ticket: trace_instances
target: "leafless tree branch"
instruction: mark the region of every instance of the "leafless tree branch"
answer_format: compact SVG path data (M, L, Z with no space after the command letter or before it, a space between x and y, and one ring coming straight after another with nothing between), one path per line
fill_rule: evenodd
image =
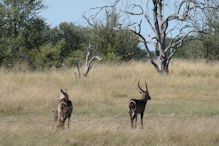
M85 70L83 74L82 73L82 77L86 78L89 72L93 66L93 61L96 59L100 61L101 61L104 59L98 56L93 56L90 58L92 47L91 43L89 42L88 50L87 53L85 63ZM80 79L81 77L80 66L78 61L76 64L76 66L78 73L78 78ZM75 72L74 71L74 76L77 77L77 73Z
M95 18L103 9L114 8L121 12L125 16L124 19L128 19L130 21L124 20L120 27L115 29L120 29L125 28L132 32L137 36L138 36L141 43L144 44L144 48L146 49L147 56L157 71L162 72L166 69L168 71L168 66L171 59L174 55L177 49L177 48L181 47L183 43L186 39L188 35L198 30L192 29L190 24L194 22L197 15L207 8L218 8L219 6L212 6L205 0L179 0L176 5L175 12L166 15L164 10L165 6L165 0L146 0L145 2L146 9L140 2L136 1L128 0L126 1L127 5L123 7L119 4L124 0L115 0L114 3L100 7L96 7L97 11L98 10L94 16ZM143 24L145 22L149 25L152 31L149 35L149 40L143 33ZM151 54L148 43L153 47L153 48L158 61L155 63L154 59ZM170 43L166 45L169 33L173 31L175 35L171 37ZM131 17L138 17L137 21L132 21ZM173 22L178 24L172 27L169 22ZM175 32L178 29L178 34L175 34ZM148 8L152 5L152 9Z
M92 56L89 60L90 54L91 56L91 52L92 46L90 42L89 41L89 45L86 58L85 67L85 74L84 72L83 77L87 77L87 76L89 72L92 67L92 63L95 59L99 59L97 60L101 61L104 59L98 56Z

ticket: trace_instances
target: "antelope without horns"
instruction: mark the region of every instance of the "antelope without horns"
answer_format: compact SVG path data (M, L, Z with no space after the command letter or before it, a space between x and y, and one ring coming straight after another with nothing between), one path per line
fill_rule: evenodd
M141 125L143 129L143 118L146 105L148 100L151 100L151 98L149 94L149 91L148 90L146 80L145 83L146 90L143 90L140 86L138 81L138 83L139 93L142 94L142 98L140 99L130 99L129 102L128 107L128 111L130 116L130 120L131 126L132 128L136 128L137 126L137 115L140 114L141 116ZM135 125L132 124L136 123L135 124Z
M70 120L73 108L72 102L69 99L67 92L67 90L65 91L64 92L61 88L61 95L57 98L58 102L59 100L57 110L54 111L54 121L53 128L57 121L58 123L57 127L61 127L64 128L65 122L67 118L68 120L68 127L69 129Z

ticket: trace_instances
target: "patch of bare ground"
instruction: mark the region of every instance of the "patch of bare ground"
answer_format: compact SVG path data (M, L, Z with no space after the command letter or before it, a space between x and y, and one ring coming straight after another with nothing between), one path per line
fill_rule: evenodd
M165 145L206 145L204 144L215 145L219 144L219 117L199 118L201 117L183 117L172 114L166 115L151 116L146 114L144 121L145 125L144 129L140 129L140 121L138 121L138 127L135 129L130 128L130 125L128 117L122 118L107 117L103 118L88 118L81 116L73 116L70 125L70 129L60 130L51 128L52 124L51 118L38 116L32 118L16 117L8 117L0 120L0 137L4 142L3 144L9 145L12 140L16 143L23 145L28 145L26 137L30 137L28 141L33 143L33 145L44 145L42 144L55 145L58 143L64 145L69 145L73 144L80 145L122 145L142 145L146 144ZM3 140L2 138L8 139L8 141ZM139 139L139 141L135 141L135 139Z

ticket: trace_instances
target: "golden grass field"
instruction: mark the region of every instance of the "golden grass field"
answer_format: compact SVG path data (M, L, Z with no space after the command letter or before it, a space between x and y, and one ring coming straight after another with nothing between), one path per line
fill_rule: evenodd
M150 63L137 62L133 62L121 64L99 64L94 66L86 79L77 79L73 77L73 69L53 69L46 71L23 71L0 69L0 145L5 146L46 146L53 145L57 146L80 145L129 145L176 146L219 146L219 62L208 64L201 62L193 62L173 60L170 66L170 73L166 76L159 75ZM129 99L133 97L140 98L141 96L138 92L137 83L139 79L142 87L144 87L144 80L147 80L149 90L152 100L148 102L145 113L144 120L144 129L140 129L140 117L138 117L138 125L137 129L131 129L127 107ZM56 109L57 103L56 98L60 93L60 88L67 88L71 100L74 106L73 114L71 120L70 129L59 130L61 129L52 130L53 116L52 110Z

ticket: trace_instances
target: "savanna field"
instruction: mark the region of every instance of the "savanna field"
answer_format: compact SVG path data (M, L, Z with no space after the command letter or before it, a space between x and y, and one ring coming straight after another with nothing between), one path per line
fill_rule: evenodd
M169 75L165 76L159 75L155 70L151 64L142 62L134 62L119 64L98 64L93 67L87 78L83 79L78 79L73 76L73 69L53 69L46 71L30 71L23 69L19 71L15 69L9 70L2 68L0 70L0 145L5 146L44 146L53 145L57 146L80 145L130 145L183 146L219 146L219 63L191 62L185 61L173 60L170 66L170 70ZM57 105L56 97L60 94L60 88L67 89L70 98L74 106L73 112L70 125L70 129L65 128L64 130L58 129L52 130L53 119L53 115L52 111L56 109ZM130 128L130 124L128 110L128 102L131 97L140 98L137 85L139 79L140 85L145 89L144 81L147 81L149 92L152 100L148 101L144 116L144 129L140 129L140 117L138 117L137 129Z

